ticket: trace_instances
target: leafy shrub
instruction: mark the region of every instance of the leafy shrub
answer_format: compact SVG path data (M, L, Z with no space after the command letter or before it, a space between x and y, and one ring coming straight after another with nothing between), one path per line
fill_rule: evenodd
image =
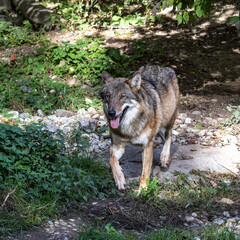
M28 202L31 198L37 198L43 201L49 201L53 199L58 202L81 201L86 201L92 197L98 197L102 198L107 196L112 193L113 185L110 173L101 163L95 163L91 157L82 149L87 149L87 143L84 139L78 138L77 149L67 155L68 150L64 144L64 139L62 133L58 132L57 136L53 137L51 133L40 125L33 124L24 127L23 129L18 126L14 126L7 124L0 124L0 191L7 192L9 188L17 185L20 192ZM78 155L80 150L84 153L80 158Z
M93 38L89 38L85 39L80 39L76 41L76 44L71 44L68 42L63 42L60 46L56 45L52 50L51 57L52 60L57 66L53 68L55 73L59 76L63 76L65 74L75 74L79 78L82 83L87 83L93 85L99 84L101 79L101 74L103 70L116 73L116 75L125 73L118 63L117 59L113 59L108 55L108 51L104 46L103 39Z

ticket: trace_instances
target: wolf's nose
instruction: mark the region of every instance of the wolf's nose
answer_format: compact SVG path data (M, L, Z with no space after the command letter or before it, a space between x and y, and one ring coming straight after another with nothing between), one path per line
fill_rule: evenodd
M116 115L116 111L114 110L109 110L108 113L109 117L114 117Z

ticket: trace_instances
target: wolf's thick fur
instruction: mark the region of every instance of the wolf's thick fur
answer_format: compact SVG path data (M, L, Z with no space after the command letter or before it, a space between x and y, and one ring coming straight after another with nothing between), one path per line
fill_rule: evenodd
M102 72L104 86L100 94L103 101L104 111L109 123L111 140L110 153L110 164L115 182L119 190L125 189L125 177L119 164L119 160L124 152L125 146L129 143L142 146L143 150L142 156L143 162L142 174L140 180L140 187L146 187L146 180L150 178L152 164L153 150L153 142L155 136L161 128L166 128L164 145L160 158L160 165L163 170L168 169L170 162L170 150L172 138L172 128L178 112L179 96L179 91L178 82L174 70L170 68L162 68L158 66L146 66L140 68L131 79L118 78L114 78L105 71Z

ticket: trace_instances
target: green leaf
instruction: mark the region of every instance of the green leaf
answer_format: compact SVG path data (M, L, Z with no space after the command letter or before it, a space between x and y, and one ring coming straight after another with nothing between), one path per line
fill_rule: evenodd
M180 10L182 9L182 2L179 2L177 6L177 9Z
M229 21L230 24L235 24L240 18L240 17L236 16L232 17L231 17Z
M186 24L189 20L189 15L187 11L185 11L183 15L183 18Z
M176 17L177 22L178 20L178 24L179 26L182 22L183 18L181 14L179 12Z
M205 14L204 13L201 7L202 6L197 6L196 11L195 10L197 17L201 18L199 17L201 17Z

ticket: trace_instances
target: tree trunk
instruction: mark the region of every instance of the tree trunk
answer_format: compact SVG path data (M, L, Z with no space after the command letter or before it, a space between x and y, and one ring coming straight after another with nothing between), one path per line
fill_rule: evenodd
M15 8L18 7L26 19L28 19L31 23L39 25L45 25L46 27L50 27L51 23L50 19L52 12L53 11L47 8L46 8L40 4L34 2L36 1L33 0L12 0L12 3ZM3 0L5 1L7 0Z

